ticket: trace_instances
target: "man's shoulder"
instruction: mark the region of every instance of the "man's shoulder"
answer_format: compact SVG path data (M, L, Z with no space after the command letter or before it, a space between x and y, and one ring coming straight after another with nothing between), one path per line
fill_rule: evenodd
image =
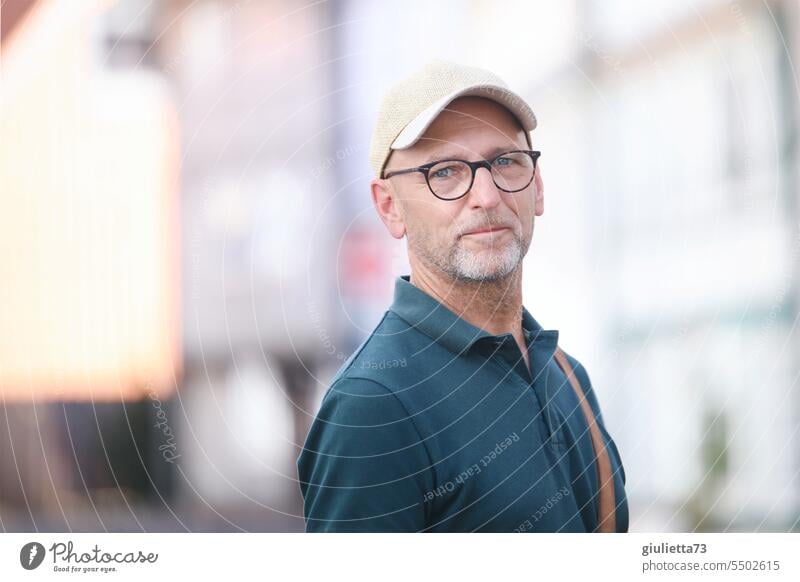
M371 387L379 386L388 391L394 391L411 364L411 360L419 350L421 333L390 310L387 310L380 321L369 335L340 367L331 381L331 387L344 384L357 384L368 391Z
M403 394L402 371L408 367L410 354L405 351L400 336L407 331L418 333L388 310L371 333L343 364L330 381L329 386L323 397L317 417L341 427L373 427L386 425L403 428L395 423L408 421L410 415Z

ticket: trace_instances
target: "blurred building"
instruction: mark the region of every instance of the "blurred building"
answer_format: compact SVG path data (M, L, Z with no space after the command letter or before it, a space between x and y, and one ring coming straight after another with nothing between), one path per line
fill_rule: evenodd
M6 252L5 278L4 328L20 330L4 337L0 357L5 411L0 514L9 529L301 529L302 517L294 462L324 386L356 341L339 333L334 313L339 215L331 177L342 156L333 147L331 69L319 60L332 40L323 32L331 15L326 5L283 2L82 2L76 10L68 1L42 1L3 4L3 152L2 173Z
M109 505L114 513L159 489L168 493L171 482L155 446L143 399L169 399L183 370L179 333L180 279L178 272L178 128L176 112L164 79L146 68L119 70L103 59L106 38L97 3L41 2L4 2L2 24L2 106L0 110L0 231L2 295L0 306L0 391L3 401L0 446L0 510L4 529L64 529L102 523L96 508Z
M582 168L586 181L586 225L594 258L589 274L593 311L598 315L597 360L591 369L604 391L609 420L618 429L631 480L633 526L640 529L691 530L785 530L797 527L800 516L800 412L798 306L800 247L797 170L798 100L793 60L797 60L798 8L794 2L709 2L662 3L658 10L642 5L629 12L623 27L612 15L631 6L619 1L590 12L584 57L593 96L585 109L587 149Z

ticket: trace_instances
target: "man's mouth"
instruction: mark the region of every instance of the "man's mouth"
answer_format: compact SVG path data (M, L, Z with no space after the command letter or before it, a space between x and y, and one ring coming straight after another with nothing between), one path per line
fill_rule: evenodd
M510 228L506 226L490 226L477 229L474 229L466 232L461 236L473 236L477 235L482 236L496 236L501 234L506 231L510 231Z

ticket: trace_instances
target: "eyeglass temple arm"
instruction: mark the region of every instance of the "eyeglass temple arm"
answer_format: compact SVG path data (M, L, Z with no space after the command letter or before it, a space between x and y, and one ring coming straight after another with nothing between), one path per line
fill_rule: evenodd
M385 179L398 175L416 172L423 172L429 169L428 167L417 167L411 168L401 170L386 172L382 172L382 178Z

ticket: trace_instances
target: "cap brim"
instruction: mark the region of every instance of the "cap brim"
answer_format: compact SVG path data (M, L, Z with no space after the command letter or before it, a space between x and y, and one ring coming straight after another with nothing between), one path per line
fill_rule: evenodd
M458 90L440 99L417 115L400 133L391 144L391 149L396 150L410 147L419 140L436 117L456 98L468 96L476 96L488 98L502 105L514 114L526 132L533 130L537 124L536 118L531 108L519 95L503 87L495 85L479 85Z

